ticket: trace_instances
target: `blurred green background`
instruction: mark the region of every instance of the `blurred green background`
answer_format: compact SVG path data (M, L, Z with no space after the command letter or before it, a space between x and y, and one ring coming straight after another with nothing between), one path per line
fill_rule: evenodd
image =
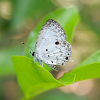
M59 8L63 7L65 8L75 6L77 9L79 13L80 17L80 21L76 27L74 31L72 42L72 52L73 50L72 58L70 58L74 60L73 64L72 62L68 62L67 65L68 67L63 70L62 70L58 73L52 72L52 73L56 78L61 77L64 71L64 70L68 71L74 68L82 61L88 57L90 55L99 49L100 49L100 1L98 0L92 0L94 1L88 0L0 0L0 100L19 100L23 95L23 94L18 84L14 68L12 63L11 56L14 55L24 55L25 48L21 43L23 40L26 44L30 32L33 30L38 23L47 13L52 12ZM100 91L99 87L100 83L100 79L95 79L93 80L87 80L75 83L69 86L62 87L57 90L53 90L46 93L44 93L34 98L33 100L61 100L100 100Z

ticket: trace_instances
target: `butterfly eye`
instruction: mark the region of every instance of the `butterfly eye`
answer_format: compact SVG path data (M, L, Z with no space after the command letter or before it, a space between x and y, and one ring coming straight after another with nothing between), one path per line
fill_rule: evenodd
M52 61L51 61L52 63L54 62Z
M35 54L35 52L34 52L30 55L34 56Z

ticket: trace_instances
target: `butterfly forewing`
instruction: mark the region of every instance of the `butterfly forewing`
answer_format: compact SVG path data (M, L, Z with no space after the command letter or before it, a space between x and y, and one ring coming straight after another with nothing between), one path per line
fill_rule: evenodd
M57 22L52 19L49 19L44 25L41 30L38 36L38 38L36 44L36 50L35 50L37 57L43 61L45 63L51 66L56 65L63 65L70 59L72 51L71 49L71 45L67 42L67 37L64 30Z

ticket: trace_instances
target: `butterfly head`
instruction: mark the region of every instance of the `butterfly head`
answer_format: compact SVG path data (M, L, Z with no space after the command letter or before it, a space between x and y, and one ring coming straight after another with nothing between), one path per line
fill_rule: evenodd
M31 52L33 53L29 52L32 54L30 55L35 56L35 52Z

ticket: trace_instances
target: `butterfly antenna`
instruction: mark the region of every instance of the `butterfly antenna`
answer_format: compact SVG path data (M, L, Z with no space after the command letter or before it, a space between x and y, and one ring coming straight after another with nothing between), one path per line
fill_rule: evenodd
M23 44L29 48L34 52L32 48L31 48L23 42L21 43Z

